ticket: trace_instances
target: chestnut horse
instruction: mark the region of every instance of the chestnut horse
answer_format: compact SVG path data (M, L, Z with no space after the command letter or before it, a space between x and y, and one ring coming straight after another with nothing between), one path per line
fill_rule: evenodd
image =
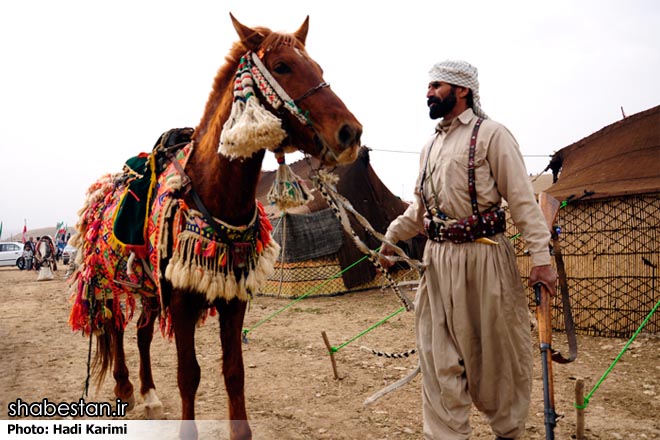
M151 371L150 348L156 317L169 317L177 351L177 378L182 404L180 437L196 438L198 434L195 422L195 396L200 380L200 370L195 351L195 329L200 319L212 308L219 314L221 344L223 352L222 370L227 391L231 439L250 439L252 434L246 415L241 335L248 295L255 290L256 281L246 268L267 273L273 267L254 263L270 239L269 225L255 198L257 184L266 149L290 151L300 150L319 159L325 166L352 162L357 156L363 127L323 80L321 67L306 53L305 44L309 19L293 34L276 33L264 27L249 28L229 14L240 39L234 44L217 74L201 120L192 135L191 154L175 173L185 182L173 209L184 206L207 215L198 216L213 230L212 236L221 235L216 228L242 231L254 222L268 224L257 235L250 265L220 263L231 267L219 282L204 282L200 274L194 287L186 287L185 275L176 275L174 267L193 252L182 250L183 233L176 235L188 218L165 221L161 234L165 237L158 252L151 247L143 261L155 262L150 273L147 263L139 267L142 275L158 287L159 294L146 295L130 282L114 283L104 292L98 292L99 276L95 269L108 266L116 253L98 251L97 243L112 233L102 222L115 214L100 207L117 197L116 180L103 187L102 179L90 189L85 213L94 212L92 217L80 216L77 263L83 263L72 284L77 300L69 322L76 328L98 335L96 359L99 381L111 367L116 384L114 390L117 397L132 406L135 401L123 350L124 328L136 301L130 298L135 294L143 303L138 325L138 344L140 356L140 391L150 418L162 415L162 405L156 395ZM276 134L261 133L265 145L252 144L239 138L246 117L259 126L264 118L277 121ZM194 258L216 252L216 248L228 249L227 255L239 262L237 244L206 241L200 248L198 240ZM224 132L234 124L236 139ZM221 293L223 286L234 293ZM249 103L255 97L259 108ZM273 241L270 252L279 248ZM196 275L184 271L191 279Z

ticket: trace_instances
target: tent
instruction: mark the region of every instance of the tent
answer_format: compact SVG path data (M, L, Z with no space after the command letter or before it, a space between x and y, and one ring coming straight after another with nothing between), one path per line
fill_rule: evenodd
M316 190L312 191L314 198L304 206L282 212L268 202L267 195L275 178L276 171L262 172L256 195L263 204L274 226L273 237L283 247L275 272L259 293L295 297L306 295L330 295L373 288L385 284L382 275L378 274L373 265L355 245L351 237L343 229L321 194ZM359 213L366 218L376 231L384 233L391 221L406 210L408 204L390 192L376 174L370 164L369 151L366 147L361 147L357 160L351 164L336 167L332 172L338 176L337 191L346 198ZM310 158L291 163L291 169L304 180L309 188L314 188L309 176L320 166L316 159ZM420 235L411 241L398 243L411 257L420 259L425 239ZM360 238L372 250L381 244L351 219L352 226ZM397 280L418 278L416 272L401 267L394 273Z
M584 334L613 337L628 337L633 334L660 298L656 277L658 273L660 234L660 105L611 124L583 139L559 150L551 161L558 175L555 183L547 190L548 194L567 203L559 212L558 224L561 228L560 236L572 301L576 330ZM660 313L656 313L646 325L645 332L660 333ZM519 252L519 265L523 274L529 273L529 259ZM554 328L562 329L560 313L555 313ZM561 305L558 299L554 306L560 310Z

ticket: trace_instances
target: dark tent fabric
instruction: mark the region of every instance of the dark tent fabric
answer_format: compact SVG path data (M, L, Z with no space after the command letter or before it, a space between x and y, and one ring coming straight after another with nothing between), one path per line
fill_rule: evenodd
M370 164L369 151L366 147L361 147L358 157L352 164L337 166L332 172L340 177L336 190L349 200L353 207L367 219L376 231L384 233L392 220L405 211L408 204L393 194L389 190L378 177ZM376 275L375 269L370 261L364 260L355 267L341 274L346 288L352 288L371 281ZM263 204L276 225L280 214L267 200L267 194L275 178L276 171L262 172L257 191L257 197ZM355 246L351 237L342 230L343 242L337 253L342 269L346 268L362 258L364 254ZM304 159L290 164L292 169L297 175L305 180L309 188L314 188L309 178L311 172L321 167L316 159ZM313 190L314 199L303 207L290 210L290 214L304 214L317 212L330 209L319 191ZM421 259L425 240L420 236L408 242L400 244L411 257ZM372 249L377 248L381 243L369 235L355 220L351 218L353 228L360 238ZM291 247L291 242L287 239L287 247ZM288 249L287 253L296 251Z
M553 162L561 164L561 170L557 182L548 190L549 194L558 199L563 200L593 192L589 200L614 197L632 194L645 194L657 192L660 188L660 105L652 108L625 118L604 128L581 140L558 151L553 158Z
M281 246L281 261L290 262L297 262L321 257L338 252L343 244L343 229L330 208L307 214L287 214L282 227L274 228L273 237Z

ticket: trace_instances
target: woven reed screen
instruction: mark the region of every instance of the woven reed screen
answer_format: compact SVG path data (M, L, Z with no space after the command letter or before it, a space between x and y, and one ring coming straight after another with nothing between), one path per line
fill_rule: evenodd
M258 293L264 295L297 298L304 295L309 297L320 296L330 296L345 293L377 288L387 285L387 280L379 273L371 282L362 284L352 289L346 287L341 276L341 267L336 253L327 257L298 262L284 263L277 261L275 265L275 271L264 284ZM415 280L418 278L416 270L397 270L392 275L396 282Z
M660 298L659 270L648 265L643 260L660 267L660 194L588 201L584 200L569 204L560 210L557 224L561 227L560 241L568 278L568 283L576 331L581 334L611 337L630 337L638 328ZM523 283L526 287L531 261L526 251L523 238L513 239ZM553 328L560 331L564 330L561 302L558 296L553 301ZM660 334L660 310L649 319L643 333ZM509 218L508 235L513 236L518 232ZM529 298L530 306L534 306L532 289L527 289L530 293Z

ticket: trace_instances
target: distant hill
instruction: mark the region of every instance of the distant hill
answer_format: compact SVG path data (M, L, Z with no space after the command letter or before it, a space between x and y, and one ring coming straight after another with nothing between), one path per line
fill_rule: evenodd
M50 228L28 229L27 232L27 237L32 237L36 238L44 235L49 235L54 237L56 232L56 227L48 227ZM2 241L13 241L22 242L22 233L18 233L13 235L7 238ZM77 232L75 227L67 227L67 232L73 235Z

